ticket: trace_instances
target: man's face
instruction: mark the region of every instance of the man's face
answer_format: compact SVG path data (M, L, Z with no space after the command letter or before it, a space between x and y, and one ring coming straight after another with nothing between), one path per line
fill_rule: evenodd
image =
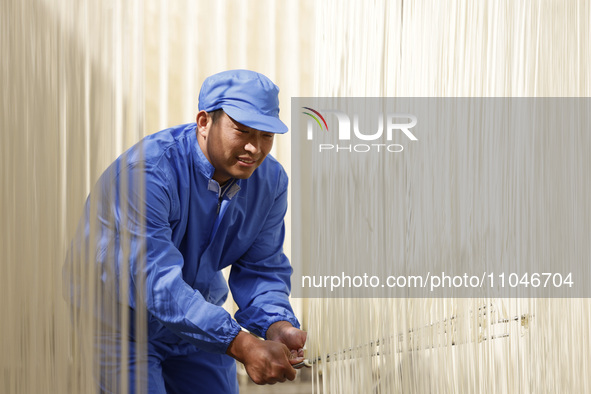
M197 128L199 144L206 157L215 169L213 179L222 184L232 178L245 179L251 176L254 171L263 161L273 146L274 133L260 131L238 123L223 112L213 124L211 117L205 113L199 112L197 119ZM207 116L206 121L199 116Z

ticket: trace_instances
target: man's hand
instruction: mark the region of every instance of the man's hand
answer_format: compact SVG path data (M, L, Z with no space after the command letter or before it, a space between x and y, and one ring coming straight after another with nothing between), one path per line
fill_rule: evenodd
M245 332L239 332L228 348L226 353L237 360L243 363L249 376L257 384L273 384L277 382L283 382L286 380L293 380L296 376L296 371L292 366L290 362L292 356L288 347L284 344L273 341L264 341L259 339L252 335Z
M280 321L272 324L268 329L266 333L266 337L268 340L282 343L288 347L292 355L291 361L292 365L303 361L304 352L303 351L307 336L306 332L292 326L292 324L286 321Z

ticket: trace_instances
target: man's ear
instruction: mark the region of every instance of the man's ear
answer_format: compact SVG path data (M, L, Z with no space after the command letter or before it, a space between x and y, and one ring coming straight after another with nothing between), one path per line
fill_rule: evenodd
M212 118L206 111L202 110L198 112L196 119L196 125L197 125L196 129L198 136L205 138L207 137L210 128L212 123Z

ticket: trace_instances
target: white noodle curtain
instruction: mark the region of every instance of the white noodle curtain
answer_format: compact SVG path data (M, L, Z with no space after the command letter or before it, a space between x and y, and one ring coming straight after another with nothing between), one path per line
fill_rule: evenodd
M591 8L588 1L372 1L368 2L327 0L316 3L319 17L316 27L315 96L474 97L588 97L591 92L589 65L591 58L589 43ZM329 362L318 368L314 387L333 393L382 392L422 393L427 392L585 392L591 390L591 382L585 377L591 362L588 350L591 306L588 300L536 299L412 299L376 300L312 299L307 302L310 356L327 357L352 347L358 351L346 353L344 357L357 356L353 361ZM482 307L492 308L503 318L518 318L511 324L491 326L491 313L482 326L488 335L502 331L511 335L506 339L484 342L469 326L480 322ZM396 338L402 339L382 348L380 357L369 344L381 338ZM321 234L336 234L339 230L327 223ZM445 201L433 201L433 210L444 209ZM456 340L467 345L451 347L452 334ZM573 263L557 261L556 270ZM521 316L534 316L531 323L521 320ZM408 351L410 345L422 347L421 351ZM589 217L589 211L580 211L580 216ZM439 343L433 350L427 344ZM434 255L447 252L434 250ZM456 322L452 330L450 319Z

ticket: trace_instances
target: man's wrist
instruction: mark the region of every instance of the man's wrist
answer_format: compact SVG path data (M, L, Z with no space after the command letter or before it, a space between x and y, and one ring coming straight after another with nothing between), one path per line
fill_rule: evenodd
M242 361L243 359L244 348L247 340L244 336L249 335L241 330L232 341L227 349L226 354L234 358L239 361Z
M278 321L270 325L266 332L266 339L271 340L276 340L280 338L284 329L294 326L289 322L287 321Z
M247 355L257 343L254 341L260 341L255 336L250 334L245 331L239 331L230 344L226 352L227 355L243 363Z

